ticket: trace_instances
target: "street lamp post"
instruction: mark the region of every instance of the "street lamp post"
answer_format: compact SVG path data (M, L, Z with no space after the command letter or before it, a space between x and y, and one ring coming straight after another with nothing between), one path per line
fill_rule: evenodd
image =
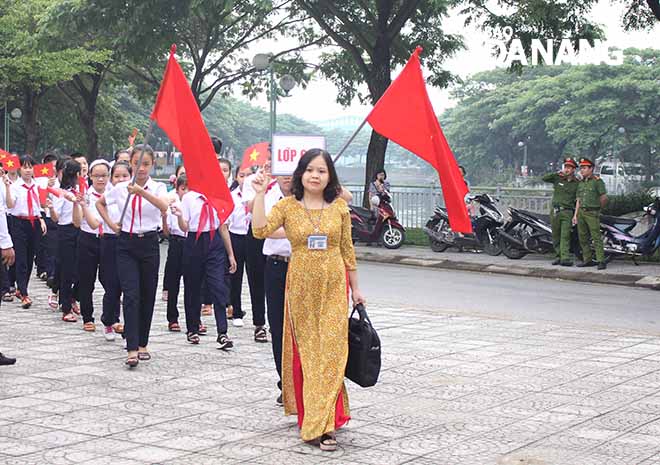
M8 102L5 100L4 123L4 149L8 152L10 152L9 132L10 127L9 126L10 121L18 121L22 116L22 112L19 108L15 108L9 112Z
M269 73L269 117L270 121L269 138L271 142L276 131L276 110L278 91L278 84L276 83L273 65L275 62L272 54L258 54L253 57L253 65L257 70L262 71L268 69ZM292 76L285 74L280 78L279 86L284 92L287 97L289 93L296 85L295 79Z
M620 157L619 154L613 154L615 158L614 161L614 171L615 169L614 178L614 186L615 194L619 194L619 161ZM625 128L621 126L617 130L622 137L626 132ZM619 144L619 153L620 151L621 144Z
M523 148L524 152L523 153L523 163L521 167L521 174L523 177L527 177L528 170L527 169L528 147L527 143L519 140L518 145L519 147Z

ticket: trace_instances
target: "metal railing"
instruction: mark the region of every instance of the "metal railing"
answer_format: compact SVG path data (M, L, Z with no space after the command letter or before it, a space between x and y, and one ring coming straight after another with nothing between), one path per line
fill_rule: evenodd
M402 187L392 186L392 204L399 220L406 228L421 228L431 216L436 205L445 205L440 187L429 186L408 186ZM472 194L487 193L500 200L498 206L505 215L508 207L512 207L540 213L549 213L552 194L552 190L544 189L489 187L472 186L470 190ZM347 188L351 190L354 196L354 203L359 205L361 202L363 186L355 184L346 184Z

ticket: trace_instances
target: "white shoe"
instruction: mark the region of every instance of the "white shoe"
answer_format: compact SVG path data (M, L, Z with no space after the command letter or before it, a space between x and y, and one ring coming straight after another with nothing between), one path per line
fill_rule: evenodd
M112 326L105 326L104 329L104 334L105 340L110 342L115 340L115 335L114 330Z
M240 318L235 318L231 321L233 322L233 326L238 327L243 327L244 325L243 320Z

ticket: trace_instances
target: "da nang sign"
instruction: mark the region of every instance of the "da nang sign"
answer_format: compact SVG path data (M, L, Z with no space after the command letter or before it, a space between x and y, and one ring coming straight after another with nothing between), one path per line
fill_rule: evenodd
M300 159L305 152L311 149L316 148L326 150L326 141L324 136L311 136L289 135L277 134L273 136L271 148L272 159L271 164L271 171L274 176L283 176L292 175Z

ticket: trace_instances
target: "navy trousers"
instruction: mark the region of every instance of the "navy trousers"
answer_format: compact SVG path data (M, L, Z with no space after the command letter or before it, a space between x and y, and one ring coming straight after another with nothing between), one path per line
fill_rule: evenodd
M267 313L272 342L272 349L277 372L280 378L278 386L281 390L282 362L282 348L284 317L286 279L289 263L268 258L267 257L265 269L265 290L267 302Z
M158 233L154 231L141 235L122 232L117 241L117 266L121 289L123 293L124 333L126 340L127 351L137 351L139 347L146 347L148 343L158 283L159 261L160 263Z
M111 234L106 234L101 238L100 245L100 258L99 279L104 289L102 319L103 326L111 326L120 321L120 309L121 289L117 264L117 246L118 236Z
M78 246L77 250L78 264L78 295L80 302L80 308L84 323L90 322L94 322L93 292L95 288L95 284L100 264L100 239L96 234L92 234L81 230L78 237Z
M180 289L181 281L183 274L183 259L185 238L180 236L171 235L168 239L168 250L164 274L164 288L168 290L167 311L167 317L168 323L178 323L179 313L177 306Z
M215 231L213 240L208 232L201 234L197 240L196 233L189 233L184 245L183 264L183 271L185 291L184 298L187 332L198 334L200 323L202 278L206 276L206 285L213 304L218 334L227 333L227 322L225 305L228 299L229 290L226 285L225 276L227 265L225 248L219 231Z
M42 244L45 243L46 249L46 270L48 277L52 278L56 276L55 264L57 259L57 224L49 218L45 219L47 230L47 238L46 242L42 237Z
M59 275L57 280L59 291L59 303L64 314L70 313L72 301L77 297L76 293L77 273L77 242L79 230L72 224L58 226L58 267Z
M257 239L253 237L251 226L246 237L246 265L251 301L254 326L265 326L265 301L264 278L265 258L263 254L263 248L264 240Z
M233 308L233 318L243 318L245 314L242 309L242 290L244 271L246 261L247 245L247 236L231 233L230 234L233 250L237 266L236 272L232 275L230 275L230 302Z
M23 296L27 296L29 280L33 267L35 254L39 246L41 235L41 230L38 218L33 221L18 218L13 216L8 216L10 233L14 246L16 258L16 262L15 266L17 287Z

